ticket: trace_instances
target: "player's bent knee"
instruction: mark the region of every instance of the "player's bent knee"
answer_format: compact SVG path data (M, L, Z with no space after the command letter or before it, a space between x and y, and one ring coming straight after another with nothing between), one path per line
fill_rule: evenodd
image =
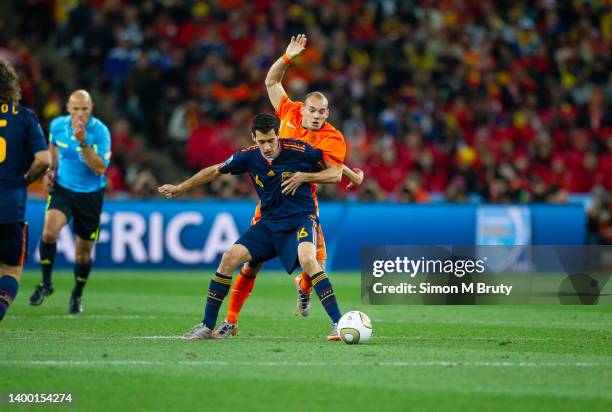
M219 266L219 272L226 275L231 275L235 271L238 266L251 260L251 256L249 250L244 246L240 244L234 244L231 248L222 255L221 262Z
M262 265L261 263L245 262L247 263L244 263L240 272L242 276L243 276L250 279L255 279Z
M233 272L240 263L238 254L234 253L231 250L224 253L221 260L220 266L222 269L223 273Z
M315 257L308 254L300 254L299 259L300 265L307 273L312 274L317 272L320 271L320 267Z
M14 278L17 282L20 282L21 276L23 270L23 266L22 265L16 266L12 266L0 263L0 277L6 275L7 275Z
M260 270L263 264L264 263L259 262L255 263L256 262L249 261L244 264L244 269L247 269L251 274L256 275Z
M81 254L77 253L75 257L75 260L77 264L82 265L89 264L91 261L91 257L89 253L83 253Z
M44 230L42 236L42 241L46 243L55 243L57 239L57 233L54 232L50 230Z
M77 242L75 257L76 261L79 263L88 263L91 259L92 246L85 244L79 244L79 242Z

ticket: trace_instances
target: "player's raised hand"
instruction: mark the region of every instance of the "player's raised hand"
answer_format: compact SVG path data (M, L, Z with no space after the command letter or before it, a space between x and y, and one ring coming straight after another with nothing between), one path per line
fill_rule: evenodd
M294 195L299 187L301 185L306 182L306 173L301 172L294 173L288 178L281 183L282 188L283 186L282 193L285 194L289 194Z
M291 59L299 55L306 47L307 39L305 34L299 34L296 36L292 36L291 40L286 50L285 54Z
M166 184L158 188L158 192L164 197L170 199L175 197L181 193L179 186L176 185Z
M351 189L351 188L359 186L363 182L364 176L364 171L358 168L354 168L352 169L356 176L347 184L346 189Z

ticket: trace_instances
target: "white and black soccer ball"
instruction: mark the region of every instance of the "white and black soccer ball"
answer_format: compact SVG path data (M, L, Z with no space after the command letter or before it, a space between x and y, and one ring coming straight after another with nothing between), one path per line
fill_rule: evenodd
M358 311L349 311L342 316L338 323L338 331L342 340L348 344L363 344L372 336L372 326L371 321L365 313Z

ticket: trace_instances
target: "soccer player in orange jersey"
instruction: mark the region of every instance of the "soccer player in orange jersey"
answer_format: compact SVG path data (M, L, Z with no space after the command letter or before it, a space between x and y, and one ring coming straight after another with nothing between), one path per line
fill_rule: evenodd
M296 173L283 183L285 195L292 195L303 182L310 182L318 213L318 204L316 194L317 183L335 182L334 178L340 173L351 181L347 187L360 184L363 180L363 173L359 168L351 169L344 164L346 152L346 144L342 133L326 121L329 115L328 101L324 94L315 91L308 94L302 102L295 102L289 99L282 85L282 80L293 59L305 49L307 40L304 34L292 37L284 55L271 66L265 80L268 96L281 122L279 134L280 138L290 138L303 141L322 151L326 169L316 173ZM228 304L227 322L233 324L237 323L240 310L253 289L256 276L261 267L261 263L249 262L243 267L232 288ZM293 280L298 293L297 310L300 315L305 316L309 315L312 285L307 273L303 272ZM323 234L319 224L318 230L317 257L320 265L324 270L327 257ZM259 203L251 224L255 224L261 217Z

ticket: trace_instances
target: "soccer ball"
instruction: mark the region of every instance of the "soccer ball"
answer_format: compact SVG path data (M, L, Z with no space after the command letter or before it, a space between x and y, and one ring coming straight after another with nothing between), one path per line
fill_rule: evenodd
M348 344L363 344L371 337L372 331L372 325L368 316L360 311L349 311L342 316L338 323L338 329L341 339Z

